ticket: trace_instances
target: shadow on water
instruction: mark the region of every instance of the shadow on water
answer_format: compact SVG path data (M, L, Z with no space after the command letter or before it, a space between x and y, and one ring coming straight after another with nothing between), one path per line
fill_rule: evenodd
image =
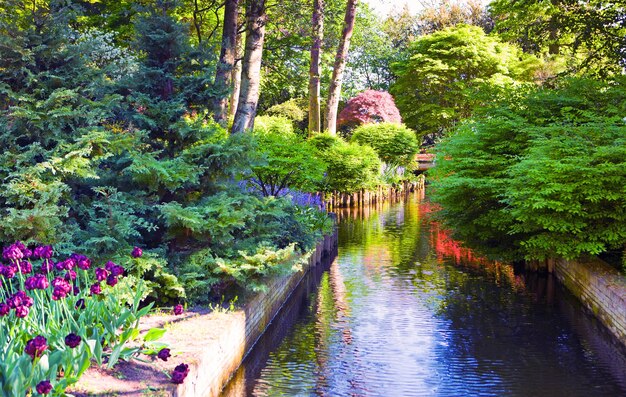
M464 248L429 218L432 209L423 196L413 195L403 202L362 209L345 210L339 213L339 251L335 262L313 269L274 321L224 392L224 396L579 396L626 396L626 354L601 324L583 310L579 302L560 286L550 275L517 273L511 265L488 261Z
M247 356L242 365L233 377L221 396L232 397L252 395L256 380L267 362L270 353L276 349L292 331L293 326L299 319L309 316L316 306L316 293L324 275L326 276L337 253L333 252L322 260L319 265L309 270L293 293L283 306L266 331L256 343L251 353Z

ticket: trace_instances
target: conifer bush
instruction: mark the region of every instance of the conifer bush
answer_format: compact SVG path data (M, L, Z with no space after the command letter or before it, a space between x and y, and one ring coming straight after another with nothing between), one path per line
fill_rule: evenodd
M145 251L129 264L128 275L118 283L125 288L144 280L142 299L168 305L184 300L187 274L180 270L194 252L210 248L212 258L228 261L239 257L238 250L252 256L258 247L282 249L294 243L297 250L304 250L319 233L287 198L281 206L267 203L254 192L240 189L236 181L250 179L252 166L273 166L289 160L279 152L292 149L284 145L274 149L246 134L230 136L226 130L212 121L207 106L216 93L212 86L216 57L209 47L190 44L189 29L166 10L147 7L134 17L134 25L123 34L133 36L132 40L116 40L116 34L91 29L81 30L81 12L64 3L40 2L35 13L20 13L21 7L0 7L0 138L4 142L0 160L0 241L24 240L28 244L39 242L54 244L60 255L80 251L92 257L119 260L136 245ZM289 175L289 187L309 186L323 170L310 170L304 177ZM293 127L290 120L271 117L267 134L283 134ZM199 277L212 277L207 270ZM255 229L256 221L265 226ZM124 294L123 302L133 298ZM262 128L263 118L256 122Z

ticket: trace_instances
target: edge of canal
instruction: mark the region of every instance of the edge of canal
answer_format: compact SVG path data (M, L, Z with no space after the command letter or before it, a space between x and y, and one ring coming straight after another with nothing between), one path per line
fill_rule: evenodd
M95 396L104 397L123 395L129 397L218 397L246 357L302 281L312 269L327 263L337 255L338 233L335 225L334 233L323 237L297 272L270 280L266 292L257 293L239 310L224 312L195 308L178 317L168 312L146 317L140 322L140 332L144 333L154 327L163 327L168 330L161 341L169 345L173 355L166 363L152 357L143 357L146 361L119 362L112 370L95 366L90 367L75 386L68 391L72 396L79 397ZM184 382L179 385L172 384L167 375L179 363L188 363L189 372Z
M326 236L320 241L302 270L287 276L272 280L268 286L267 292L257 294L243 309L243 315L235 318L227 328L221 330L221 336L216 340L211 340L202 351L196 362L190 365L190 371L186 380L173 391L172 395L176 397L211 397L218 396L275 317L309 270L321 264L323 260L336 254L338 239L336 228L334 234Z

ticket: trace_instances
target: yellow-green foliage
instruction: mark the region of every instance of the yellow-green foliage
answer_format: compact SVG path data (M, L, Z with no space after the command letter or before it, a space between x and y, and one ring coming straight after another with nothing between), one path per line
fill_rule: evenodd
M284 117L294 122L300 122L304 120L307 116L306 108L306 104L302 103L306 101L306 98L294 98L280 104L275 105L269 108L265 113L269 116L280 117Z
M287 118L283 116L259 116L255 118L254 126L254 130L255 134L283 134L287 135L294 134L294 127L291 121Z
M382 161L388 164L396 166L406 166L415 160L414 158L419 149L419 144L415 132L400 124L392 123L373 123L360 126L354 131L351 138L351 142L354 142L372 147L376 152Z

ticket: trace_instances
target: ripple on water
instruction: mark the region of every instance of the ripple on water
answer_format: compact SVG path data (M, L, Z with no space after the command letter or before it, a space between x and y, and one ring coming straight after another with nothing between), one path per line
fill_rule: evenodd
M316 293L305 297L307 310L298 317L280 343L268 352L254 352L244 365L245 376L236 377L241 384L225 389L225 396L543 396L626 396L626 357L611 347L611 341L601 335L596 325L566 293L557 288L551 288L555 295L547 297L541 288L542 281L520 286L507 283L502 274L480 270L483 265L467 262L460 264L445 252L446 245L438 240L439 229L419 217L420 201L412 200L371 213L368 219L344 219L339 226L339 256L321 279ZM260 361L264 364L257 370L247 363Z

